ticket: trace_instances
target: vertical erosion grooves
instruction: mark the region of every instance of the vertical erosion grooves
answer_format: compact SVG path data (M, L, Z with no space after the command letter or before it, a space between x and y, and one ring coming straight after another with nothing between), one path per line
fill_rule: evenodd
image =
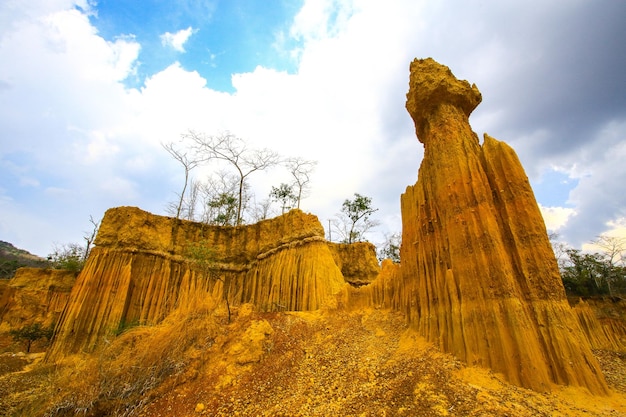
M56 323L69 297L71 289L76 277L73 271L24 267L17 270L13 279L0 281L0 323L5 322L12 328L19 327L37 322L47 327Z
M98 245L92 251L83 270L78 277L56 329L52 345L47 356L47 361L55 361L68 354L84 351L91 352L104 340L131 326L156 324L187 299L200 296L212 297L220 301L226 296L231 304L252 302L264 311L317 309L332 301L345 284L343 277L323 236L324 232L316 217L295 210L281 217L249 226L233 228L214 227L153 215L135 208L122 207L107 211L96 241ZM217 279L205 277L194 271L184 257L186 244L203 240L214 250Z
M586 387L595 394L608 394L608 388L575 315L568 305L542 218L524 171L513 150L505 144L486 135L482 147L469 124L469 114L480 101L478 89L465 81L456 80L448 68L428 59L414 61L411 65L410 91L407 95L407 109L414 120L418 137L425 149L416 184L408 188L401 198L403 232L400 268L396 294L412 325L429 340L469 363L488 367L502 374L511 382L540 391L549 390L552 384L568 384Z

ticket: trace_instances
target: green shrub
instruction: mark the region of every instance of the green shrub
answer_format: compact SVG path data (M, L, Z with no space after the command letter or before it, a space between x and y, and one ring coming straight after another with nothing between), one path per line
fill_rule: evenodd
M61 247L56 247L52 253L48 255L48 259L54 269L62 269L71 271L77 273L81 271L83 267L88 254L86 252L86 248L74 243L62 245Z

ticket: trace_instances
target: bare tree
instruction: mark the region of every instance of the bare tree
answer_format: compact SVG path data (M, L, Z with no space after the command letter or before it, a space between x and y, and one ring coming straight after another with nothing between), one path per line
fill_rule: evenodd
M96 222L90 214L89 220L93 227L90 232L85 232L85 235L83 237L86 243L85 248L83 256L83 261L84 263L87 259L91 250L91 247L94 241L98 231L100 222Z
M193 142L199 155L203 155L205 160L216 159L225 161L233 166L238 174L239 182L238 203L236 221L236 225L241 225L245 181L252 173L269 168L276 165L279 161L279 155L268 149L262 149L254 150L248 149L244 141L240 138L234 135L227 133L215 136L211 136L200 133L190 131L184 136Z
M626 238L622 237L617 237L604 235L600 235L594 240L591 243L601 249L602 249L602 255L603 260L606 265L608 273L605 279L608 285L609 295L613 295L613 285L621 278L620 267L624 267L626 247Z
M171 143L161 144L162 146L174 159L182 164L184 168L185 178L183 188L179 196L178 203L168 207L168 211L172 211L176 218L180 218L185 196L189 181L190 171L204 161L203 159L199 158L197 154L190 151L182 149L182 147L177 147L174 143L170 142ZM183 135L183 139L185 139L185 135Z
M269 218L273 216L272 204L272 200L270 198L266 198L260 202L256 202L253 206L251 215L253 222L258 222Z
M550 232L548 235L557 263L559 267L559 271L563 271L566 266L567 268L569 261L568 250L572 250L566 243L559 241L559 234L555 232Z
M379 261L383 261L385 259L389 259L396 263L400 263L401 234L397 232L390 234L385 233L384 235L385 239L378 251L378 255Z
M317 161L306 160L300 157L295 157L293 158L288 158L285 162L285 164L291 174L294 178L294 187L296 190L296 198L297 208L300 208L301 199L306 196L310 181L310 177L315 168Z

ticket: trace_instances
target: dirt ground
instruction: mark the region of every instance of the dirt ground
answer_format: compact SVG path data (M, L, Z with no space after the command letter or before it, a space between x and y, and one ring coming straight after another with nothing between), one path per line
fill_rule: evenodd
M376 309L356 312L343 311L299 313L240 313L231 324L225 325L223 333L187 352L187 368L166 380L145 395L141 402L125 409L116 408L116 415L136 415L145 417L174 416L478 416L626 416L626 357L614 352L595 352L613 392L610 397L596 397L577 387L555 387L551 393L539 393L508 384L486 369L465 366L450 355L442 353L406 327L404 320L399 314ZM16 415L17 406L39 392L50 391L51 373L40 365L23 366L39 358L4 353L0 358L0 416Z

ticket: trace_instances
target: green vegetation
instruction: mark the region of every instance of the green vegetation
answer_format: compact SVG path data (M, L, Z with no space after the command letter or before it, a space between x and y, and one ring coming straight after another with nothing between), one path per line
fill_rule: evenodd
M601 236L590 243L599 251L593 252L584 252L580 250L571 248L562 243L553 241L557 237L553 234L551 238L564 286L568 296L626 296L626 266L623 254L626 250L626 238L619 238L607 236Z
M90 252L99 228L99 222L96 222L91 215L90 218L90 222L94 228L89 232L85 232L83 238L86 244L82 246L76 243L70 243L59 246L55 246L54 250L48 257L49 266L55 269L61 269L68 270L77 274L82 270Z
M294 192L292 187L282 182L278 188L273 186L272 187L270 194L272 201L278 202L281 204L281 208L282 214L291 209L296 202L297 201L297 197Z
M0 279L11 279L15 274L16 270L22 267L44 267L48 265L46 260L21 249L14 247L11 243L0 241Z
M394 233L386 236L385 240L378 251L378 258L380 262L385 259L389 259L395 263L400 263L400 257L401 235L398 233Z
M47 328L42 327L41 323L34 323L15 330L11 330L10 333L14 340L26 342L26 352L29 353L31 348L32 342L44 338L49 341L52 337L54 329L54 326Z
M334 223L336 231L340 234L342 238L341 243L349 243L363 241L365 233L379 223L370 219L371 215L379 209L372 208L372 198L355 193L353 201L346 199L342 205L341 211L338 215Z
M258 221L266 218L269 211L269 201L256 202L252 206L249 201L256 201L250 189L249 179L254 174L271 169L279 165L287 169L293 180L290 184L281 184L279 188L273 187L270 196L282 204L283 213L292 206L299 208L301 200L308 194L310 183L310 177L317 163L298 157L285 159L276 152L269 149L253 149L242 139L228 132L216 135L210 135L200 132L189 131L181 136L181 140L176 143L163 144L164 149L184 167L184 180L182 190L175 201L168 203L166 210L168 214L180 219L203 222L208 224L227 226L238 226L250 221ZM191 172L195 167L209 165L212 170L203 180L192 178Z
M219 267L217 266L215 249L211 246L209 242L205 240L202 240L197 242L193 242L187 245L185 252L191 267L205 279L211 281L221 281L223 288L222 297L226 304L228 315L228 321L230 324L231 316L231 311L228 296L228 290L226 281L220 273Z
M70 243L56 247L52 253L48 255L48 259L52 268L57 269L62 269L71 271L78 274L82 269L88 255L86 252L86 248L74 243Z

